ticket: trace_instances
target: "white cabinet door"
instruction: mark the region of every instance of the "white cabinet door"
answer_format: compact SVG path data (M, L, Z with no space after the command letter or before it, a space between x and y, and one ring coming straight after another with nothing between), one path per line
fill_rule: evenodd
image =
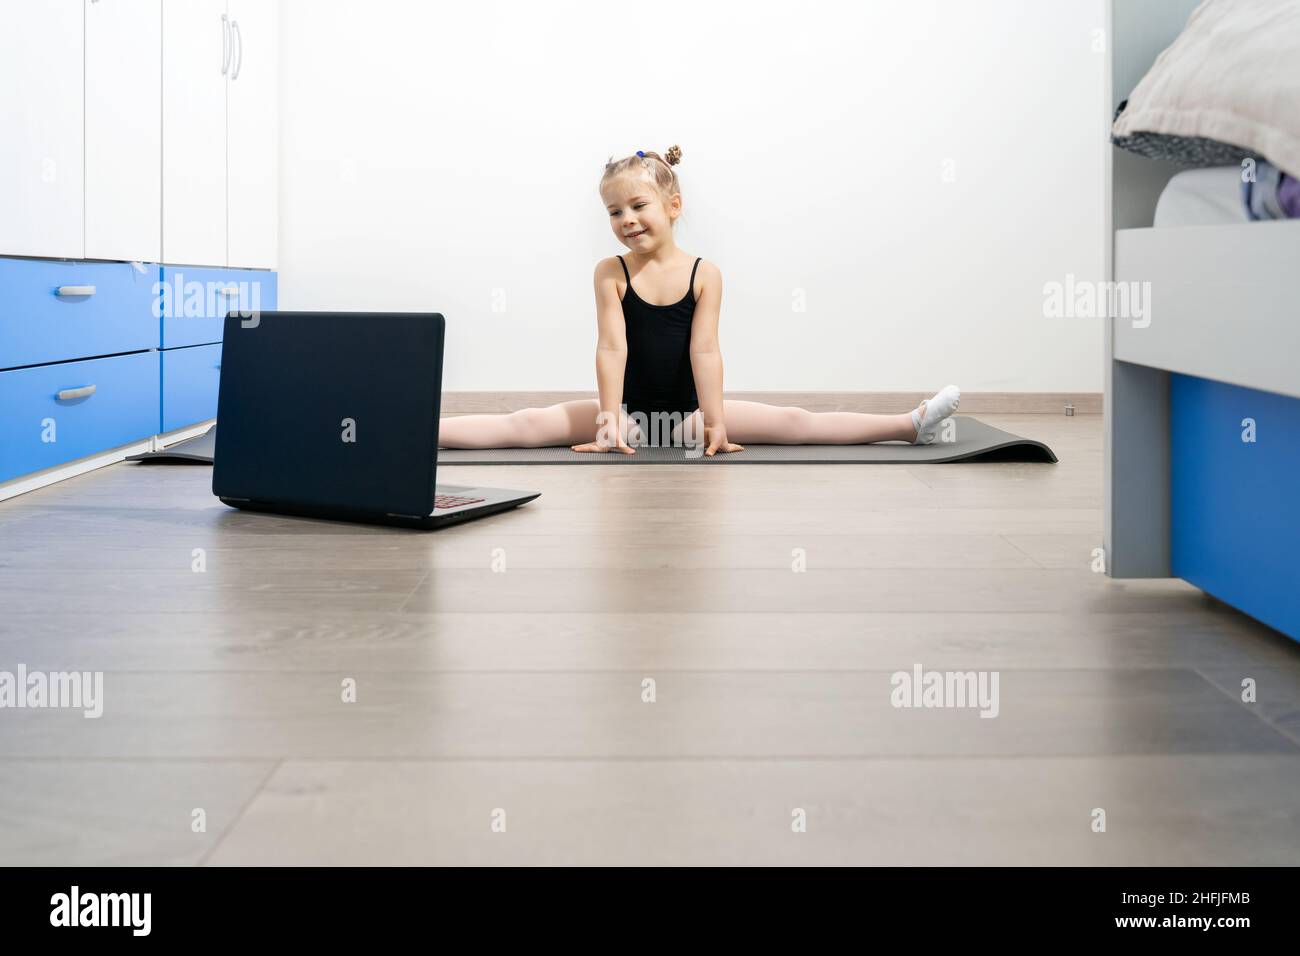
M228 0L235 50L230 72L228 92L228 264L233 267L276 267L278 237L277 195L278 3L273 0Z
M161 256L161 114L162 0L85 0L85 257L90 258L158 262Z
M84 252L83 173L83 0L0 0L0 243L0 255L81 258Z
M226 238L226 89L233 48L225 0L187 0L166 4L163 12L162 81L163 142L162 153L162 258L167 263L224 266L227 261Z

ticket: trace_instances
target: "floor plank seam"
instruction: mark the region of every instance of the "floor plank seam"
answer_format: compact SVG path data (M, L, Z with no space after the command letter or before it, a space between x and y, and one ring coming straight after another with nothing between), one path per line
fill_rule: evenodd
M197 867L203 867L231 834L252 804L262 793L270 781L278 771L284 762L284 757L277 759L259 784L243 803L228 825L222 831L218 837L193 865Z
M1037 569L1050 570L1047 565L1044 564L1027 551L1018 545L1006 534L1002 534L997 537L1006 543L1029 559L1034 564ZM1068 571L1073 569L1064 569Z
M657 675L755 675L778 676L835 675L891 675L915 665L918 661L912 660L898 666L792 668L788 667L754 668L723 667L715 668L668 668L650 664L640 667L596 668L478 668L474 667L425 669L402 667L374 669L360 669L345 666L323 669L297 669L283 668L155 670L137 669L101 669L103 674L132 675L155 677L196 676L258 676L275 677L287 675L333 677L340 674L377 676L404 675L434 676L443 675L478 676L563 676L644 675L648 670ZM943 669L956 671L978 669L1017 674L1062 673L1133 673L1190 671L1202 676L1196 665L1187 662L1140 664L1122 666L1002 665L990 668L987 661L973 660L969 665L954 665Z
M1257 707L1249 707L1241 700L1239 696L1221 685L1198 668L1192 670L1205 682L1236 703L1238 707L1248 712L1256 719L1262 722L1280 735L1300 751L1300 737L1279 725L1265 714Z
M391 611L386 613L401 614L407 605L432 574L435 569L431 568L426 570L417 583L403 599L399 605Z
M734 762L751 763L932 762L949 761L964 762L1142 760L1153 758L1187 759L1192 758L1249 758L1300 762L1300 752L1272 750L1238 750L1177 751L1167 750L1110 752L1098 751L1071 753L919 753L907 752L872 754L598 754L585 755L553 754L458 755L292 754L242 756L116 756L74 755L0 756L0 763L102 763L125 764L152 763L276 763L277 768L286 763L406 763L419 764L442 763L705 763Z

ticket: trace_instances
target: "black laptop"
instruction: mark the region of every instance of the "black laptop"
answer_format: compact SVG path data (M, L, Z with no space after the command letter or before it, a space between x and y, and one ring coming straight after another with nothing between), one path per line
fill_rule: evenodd
M540 492L435 484L445 322L442 314L289 312L271 311L244 316L231 312L224 323L212 492L233 508L434 529L507 510L539 497Z

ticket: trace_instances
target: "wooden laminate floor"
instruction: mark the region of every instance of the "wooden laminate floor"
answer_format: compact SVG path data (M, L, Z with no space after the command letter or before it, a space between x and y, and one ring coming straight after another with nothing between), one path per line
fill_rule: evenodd
M454 467L441 480L542 490L543 498L517 511L434 534L235 512L211 497L209 468L117 465L0 504L0 671L104 671L103 711L0 709L0 864L521 863L1279 864L1300 862L1300 646L1178 581L1113 581L1090 570L1100 540L1102 443L1100 416L984 415L991 424L1051 443L1061 464L695 467ZM997 716L983 719L975 708L895 708L891 674L922 669L998 674ZM1242 702L1244 679L1255 681L1257 700Z

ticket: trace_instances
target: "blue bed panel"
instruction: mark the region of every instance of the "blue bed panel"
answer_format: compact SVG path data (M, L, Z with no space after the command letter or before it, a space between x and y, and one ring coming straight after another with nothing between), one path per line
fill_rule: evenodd
M1300 400L1279 395L1175 373L1171 378L1171 477L1172 573L1290 637L1300 640L1300 497ZM1243 441L1252 421L1255 441Z
M217 344L167 350L161 352L162 368L162 389L161 432L167 432L216 417L222 346Z
M158 423L159 379L159 352L149 351L114 357L71 362L0 372L0 481L55 466L155 435ZM85 394L59 398L59 394L81 389Z
M166 296L159 307L162 317L162 348L172 348L221 342L224 317L230 310L274 310L277 305L278 282L276 272L265 270L213 268L165 265L161 271Z
M159 348L159 324L153 305L160 274L160 266L129 263L0 258L0 369ZM59 294L59 289L69 292L81 291L85 294Z

